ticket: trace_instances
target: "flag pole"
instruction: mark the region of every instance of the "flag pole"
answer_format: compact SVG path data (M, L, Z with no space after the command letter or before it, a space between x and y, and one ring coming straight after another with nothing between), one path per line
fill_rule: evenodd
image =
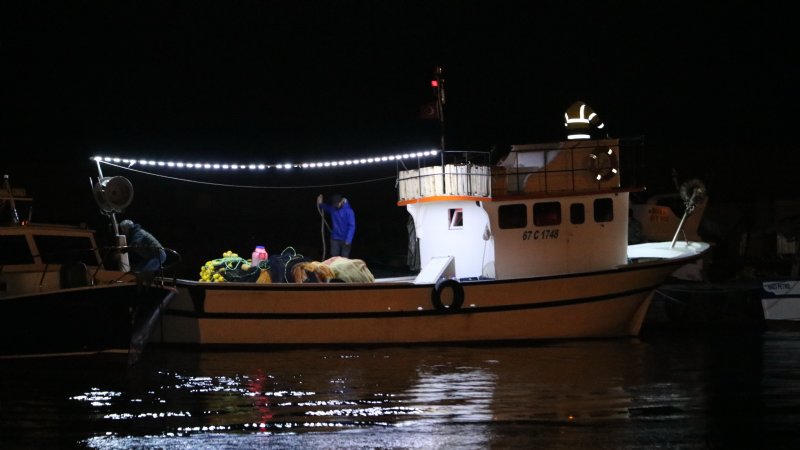
M435 81L436 105L436 110L440 126L440 142L441 150L445 151L445 126L444 115L445 93L444 84L445 80L443 76L443 70L441 66L437 66L435 69Z

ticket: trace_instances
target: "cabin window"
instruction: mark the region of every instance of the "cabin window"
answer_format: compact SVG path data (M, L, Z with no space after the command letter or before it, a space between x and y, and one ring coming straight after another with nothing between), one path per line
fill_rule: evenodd
M555 226L561 224L561 204L558 202L545 202L543 203L535 203L533 209L534 226Z
M33 264L34 261L24 235L10 235L8 236L0 236L0 248L2 248L2 252L0 252L0 265L23 264Z
M91 239L87 237L53 236L38 235L33 237L43 262L47 264L65 264L79 261L85 264L94 266L98 265L95 255Z
M575 203L570 205L570 222L573 224L581 224L585 223L585 209L583 203Z
M463 228L463 208L455 208L453 209L449 209L448 213L449 217L449 229L459 229Z
M525 228L527 225L527 209L525 204L513 204L511 205L503 205L498 208L498 222L500 229L506 229Z
M603 198L594 200L594 220L599 223L612 221L614 217L613 212L613 203L612 199L608 198Z

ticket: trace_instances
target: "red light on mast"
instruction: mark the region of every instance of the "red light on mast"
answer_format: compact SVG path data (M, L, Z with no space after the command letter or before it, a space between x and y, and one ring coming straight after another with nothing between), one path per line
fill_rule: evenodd
M438 80L431 80L431 86L435 88L436 87L438 87L439 83L438 85Z

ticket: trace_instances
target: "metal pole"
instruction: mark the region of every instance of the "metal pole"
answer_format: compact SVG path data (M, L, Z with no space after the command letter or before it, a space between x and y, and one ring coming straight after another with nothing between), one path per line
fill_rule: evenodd
M12 218L11 218L14 225L19 225L19 218L16 207L12 189L11 188L8 174L4 174L3 186L8 193L8 197Z
M694 200L697 193L697 188L692 193L692 195L689 200L685 203L686 208L682 218L671 242L671 248L674 248L678 235L681 231L686 218L693 212L695 206L694 204Z
M116 243L118 249L122 249L127 246L126 236L120 234L118 224L115 213L113 211L109 213L111 220ZM126 272L129 272L131 268L130 266L129 255L125 252L120 252L119 265L119 270ZM96 163L98 172L98 183L102 182L103 176L100 161L96 159Z
M445 151L445 132L444 109L444 105L446 101L445 96L444 80L443 76L443 70L441 66L436 66L435 73L437 84L437 98L436 100L437 114L439 118L440 126L440 142L441 150Z

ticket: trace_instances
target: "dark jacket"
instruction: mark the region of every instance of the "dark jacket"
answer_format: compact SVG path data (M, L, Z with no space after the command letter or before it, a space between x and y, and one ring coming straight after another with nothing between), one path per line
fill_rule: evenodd
M142 263L159 255L158 249L162 248L160 242L151 234L145 230L138 224L134 224L127 236L127 244L129 248L129 255L132 265L136 265Z

